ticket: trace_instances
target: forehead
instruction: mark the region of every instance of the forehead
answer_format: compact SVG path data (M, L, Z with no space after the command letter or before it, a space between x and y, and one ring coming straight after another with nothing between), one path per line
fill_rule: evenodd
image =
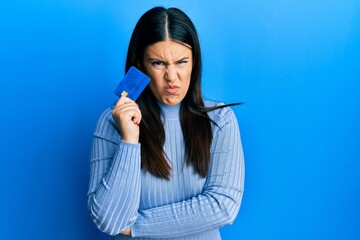
M174 60L174 58L192 57L192 52L191 47L185 44L171 40L167 40L163 41L157 42L146 47L145 50L144 55L149 58L159 58L163 60Z

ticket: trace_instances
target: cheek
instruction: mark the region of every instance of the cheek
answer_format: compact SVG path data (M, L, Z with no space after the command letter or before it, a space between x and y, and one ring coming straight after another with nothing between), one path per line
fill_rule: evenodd
M159 92L163 85L163 82L157 77L159 76L155 76L150 74L151 75L147 75L151 78L150 84L149 82L149 86L153 93L153 94L157 95L156 94Z
M183 76L184 76L185 85L188 87L190 85L192 72L191 73L191 69L187 71L186 72Z

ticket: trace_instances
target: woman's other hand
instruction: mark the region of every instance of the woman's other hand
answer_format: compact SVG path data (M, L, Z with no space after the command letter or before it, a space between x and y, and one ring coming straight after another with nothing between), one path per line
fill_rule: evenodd
M127 236L131 236L131 229L129 228L127 229L120 234Z
M137 144L139 141L139 126L141 119L141 112L136 102L135 102L129 98L121 96L117 102L112 112L113 117L117 125L121 135L122 140L129 143Z

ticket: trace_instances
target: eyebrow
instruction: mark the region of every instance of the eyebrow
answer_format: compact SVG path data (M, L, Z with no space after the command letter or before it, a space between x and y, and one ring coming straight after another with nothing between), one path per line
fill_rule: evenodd
M167 62L159 58L155 58L149 57L149 60L152 61L161 61L167 63ZM173 62L177 62L185 60L189 60L191 58L189 57L183 57Z

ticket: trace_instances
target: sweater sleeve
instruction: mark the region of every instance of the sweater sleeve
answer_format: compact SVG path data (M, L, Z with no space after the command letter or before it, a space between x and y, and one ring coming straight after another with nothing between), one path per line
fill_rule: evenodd
M101 116L94 134L90 165L90 181L88 195L88 209L94 222L100 230L110 235L115 235L120 233L131 226L136 220L139 206L140 196L140 144L131 144L121 141L114 121L110 110L108 110Z
M212 148L209 173L207 177L203 192L199 195L187 200L149 209L140 209L138 213L138 218L131 228L132 236L137 237L165 238L170 237L190 235L221 227L232 223L235 219L239 210L242 198L244 185L244 161L239 129L235 115L228 107L220 110L226 112L218 123L219 128L215 131Z

